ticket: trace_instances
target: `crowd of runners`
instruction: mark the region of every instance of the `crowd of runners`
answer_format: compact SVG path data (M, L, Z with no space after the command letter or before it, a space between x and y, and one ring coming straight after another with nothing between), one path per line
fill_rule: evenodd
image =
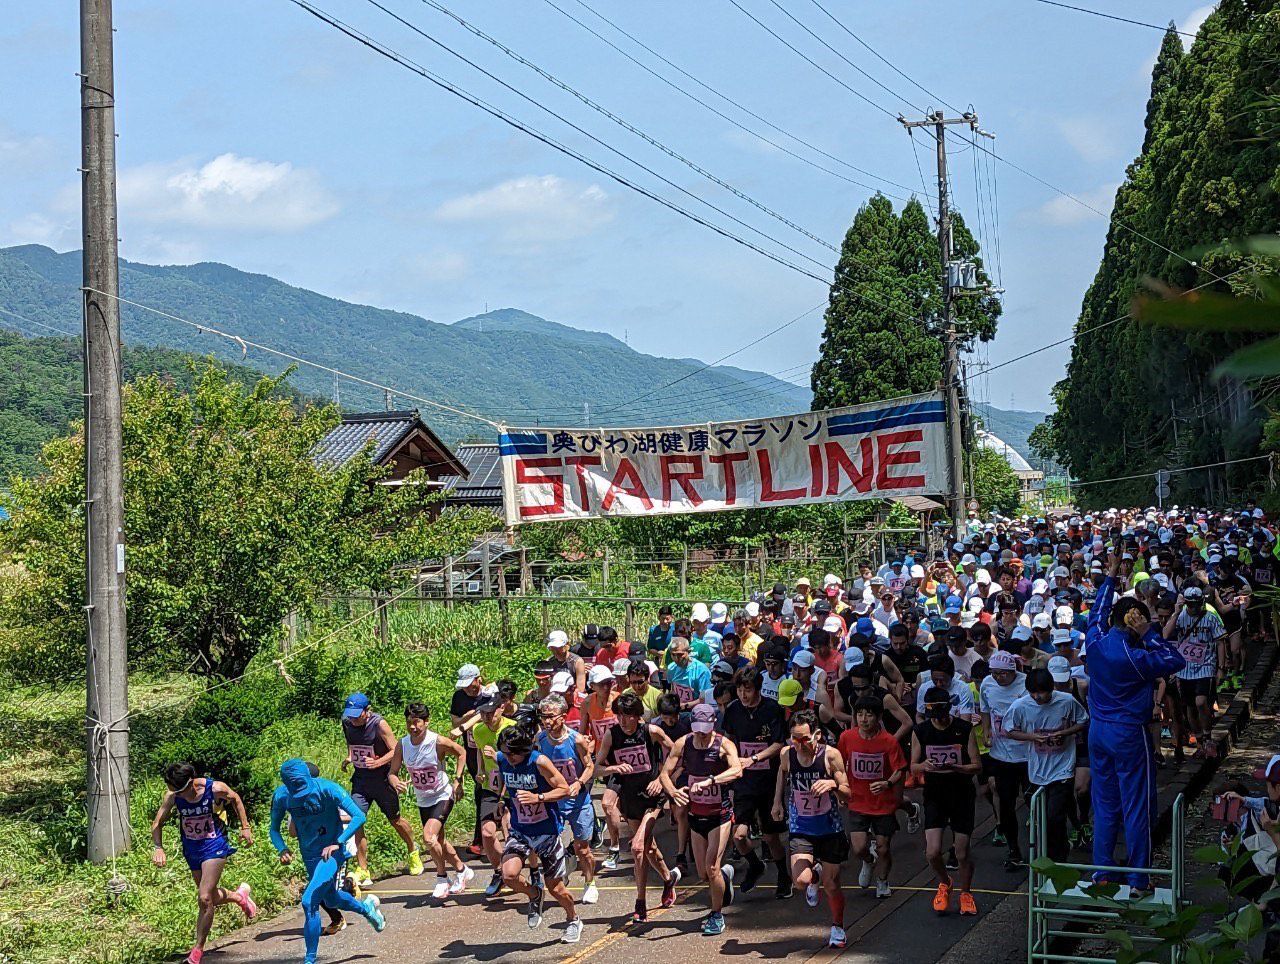
M528 927L540 927L549 896L566 917L560 940L575 944L599 894L598 875L630 865L636 889L632 923L647 921L652 891L669 908L683 879L705 883L704 935L721 935L735 894L770 884L778 901L801 897L819 913L830 947L845 946L845 873L877 899L892 895L894 850L919 845L937 878L932 910L977 916L972 838L980 809L991 808L1005 873L1025 870L1023 800L1038 787L1047 795L1049 856L1063 861L1075 847L1107 866L1123 829L1129 866L1150 866L1148 808L1156 767L1204 751L1223 695L1240 685L1248 637L1268 634L1267 602L1252 589L1274 585L1279 550L1273 525L1253 504L1234 512L1115 510L1060 519L968 520L966 537L931 553L904 546L885 565L775 584L743 604L695 603L685 612L663 607L645 639L629 641L604 624L551 632L531 681L487 680L476 665L460 666L451 706L399 706L403 736L357 692L342 710L349 792L300 759L284 763L272 807L270 839L284 863L300 855L308 881L302 897L307 964L314 964L321 934L337 932L356 914L381 931L385 924L367 867L364 823L374 806L390 821L408 848L410 873L423 874L423 848L436 872L432 896L443 903L476 886L491 898L508 891L524 898ZM231 847L223 813L234 810L245 842L253 841L243 806L232 789L180 762L164 773L169 790L155 820L156 863L163 863L162 825L174 812L201 903L192 963L198 964L216 907L235 902L249 918L256 912L247 885L228 891L219 884ZM454 849L443 828L465 792L476 805L472 844ZM416 801L422 839L400 809L405 793ZM1137 872L1128 881L1135 897L1150 886ZM903 844L901 830L923 842Z

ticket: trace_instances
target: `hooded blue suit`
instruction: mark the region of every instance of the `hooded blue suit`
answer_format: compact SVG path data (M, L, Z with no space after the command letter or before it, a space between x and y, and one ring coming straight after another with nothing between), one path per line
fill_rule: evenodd
M1108 627L1116 582L1109 576L1100 586L1088 620L1085 657L1089 681L1088 697L1090 718L1089 747L1092 804L1094 816L1093 864L1111 866L1120 826L1123 821L1128 867L1151 867L1151 832L1157 797L1154 752L1148 727L1152 719L1154 690L1158 680L1184 669L1185 659L1163 640L1153 623L1138 644L1125 627ZM1129 885L1144 890L1150 886L1147 874L1128 874Z
M280 772L283 785L276 788L273 796L269 831L272 844L281 853L289 849L281 833L281 827L287 814L292 819L302 858L310 879L301 899L304 916L304 940L306 948L306 964L315 964L322 926L319 912L323 904L363 916L373 924L374 919L368 906L335 885L339 867L346 859L342 847L365 822L365 815L342 787L332 781L312 776L306 762L292 758L281 765ZM340 848L334 856L323 857L322 853L329 845ZM341 813L346 813L350 820L344 828Z

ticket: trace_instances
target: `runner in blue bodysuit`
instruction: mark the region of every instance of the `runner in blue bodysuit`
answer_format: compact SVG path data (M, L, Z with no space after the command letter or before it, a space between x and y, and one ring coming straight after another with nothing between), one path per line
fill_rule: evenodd
M284 865L292 862L292 855L280 831L286 815L292 818L309 882L300 900L305 916L303 932L306 949L305 964L315 964L321 930L320 908L322 903L363 916L380 933L386 922L373 895L360 902L335 884L341 862L347 860L342 846L364 825L365 815L342 787L327 779L312 777L306 763L296 757L282 764L280 770L282 786L276 788L272 801L270 838ZM347 814L349 821L344 828L340 811Z

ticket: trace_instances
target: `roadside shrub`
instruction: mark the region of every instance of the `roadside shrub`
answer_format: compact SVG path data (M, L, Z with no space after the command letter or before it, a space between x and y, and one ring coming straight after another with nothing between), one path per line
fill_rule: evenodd
M258 750L260 734L251 735L230 727L214 726L193 728L184 728L175 736L161 743L154 752L154 764L157 774L167 763L185 760L191 762L199 775L212 777L227 783L243 796L248 804L261 802L270 788L255 777L251 763Z
M343 703L347 694L345 687L344 653L338 649L319 646L302 650L287 662L287 671L294 682L291 686L285 683L282 704L282 716L311 715L333 719L340 717Z

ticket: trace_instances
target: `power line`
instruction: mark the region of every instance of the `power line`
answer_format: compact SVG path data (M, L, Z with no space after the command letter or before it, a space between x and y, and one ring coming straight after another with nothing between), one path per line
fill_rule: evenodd
M1217 462L1165 470L1172 474L1178 474L1235 464L1239 464L1273 458L1270 454L1224 460ZM1153 472L1145 472L1136 474L1098 480L1080 481L1072 480L1070 484L1074 487L1079 487L1097 485L1140 479L1151 479Z
M898 115L874 101L854 88L821 65L788 41L744 7L736 0L727 0L730 4L793 52L847 91L877 110L896 120Z
M8 315L30 326L43 328L56 333L65 337L76 338L80 338L82 333L65 330L24 316L18 313L8 309L0 308L0 314Z
M1198 38L1196 34L1176 29L1171 22L1165 26L1137 20L1053 0L1035 0L1043 4L1086 14L1101 18L1165 32L1172 30L1175 34L1193 39L1202 39L1208 42L1230 46L1243 49L1244 45L1234 41L1210 37Z
M654 49L582 0L575 0L581 7L663 63L702 88L783 136L840 165L863 175L910 192L910 187L852 164L773 122L702 80ZM658 72L560 6L553 0L543 0L546 4L634 64L665 84L732 125L768 145L822 172L870 190L875 188L825 167L746 126L698 96Z

